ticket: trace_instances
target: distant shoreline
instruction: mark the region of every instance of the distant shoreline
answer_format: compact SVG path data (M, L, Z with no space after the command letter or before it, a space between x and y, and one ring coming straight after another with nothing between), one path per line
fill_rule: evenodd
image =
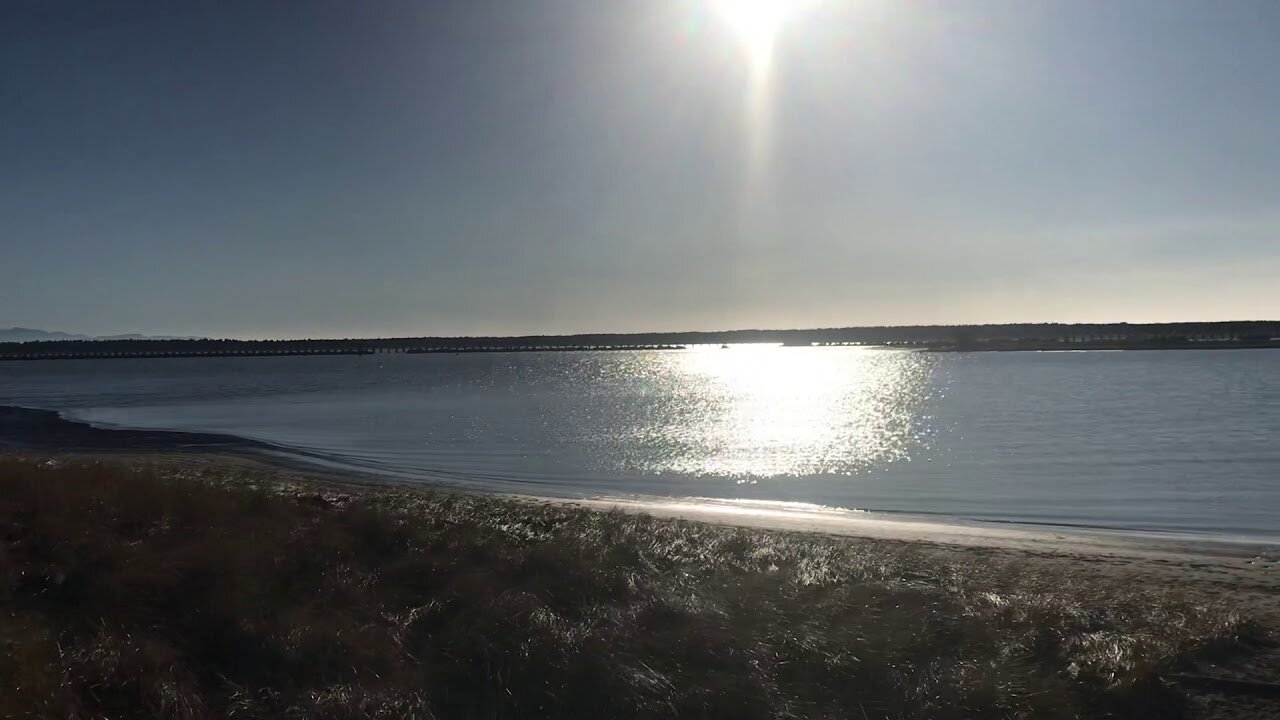
M980 344L964 347L949 346L924 348L925 351L944 353L987 352L1079 352L1102 351L1122 351L1126 352L1186 350L1192 351L1280 349L1280 340L1252 342L1216 342L1200 341L1162 344L1158 343L1139 344L1103 343L1059 344L1032 344L1000 343Z
M14 354L0 355L0 361L104 360L263 357L357 356L381 354L441 355L515 353L686 351L686 346L610 346L588 347L569 346L565 347L516 347L436 348L380 350L362 348L338 349L192 351L188 352L90 352ZM874 344L854 344L838 343L795 345L780 344L781 348L811 348L858 347L872 349L893 349L952 354L959 353L1032 352L1084 352L1099 351L1112 352L1241 350L1280 349L1280 341L1261 342L1199 342L1179 344L1025 344L991 343L961 347L952 345Z
M858 327L814 329L758 330L463 337L417 337L265 340L183 339L62 340L0 343L0 360L335 355L358 355L380 353L453 353L631 350L673 350L698 345L775 344L794 347L835 346L887 347L947 352L990 351L1210 349L1245 349L1280 348L1280 321L1139 324L1119 323L1089 324L1054 323L934 326Z

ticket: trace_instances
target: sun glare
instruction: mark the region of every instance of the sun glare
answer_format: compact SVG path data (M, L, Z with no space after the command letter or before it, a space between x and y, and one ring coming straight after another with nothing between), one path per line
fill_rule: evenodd
M795 0L718 0L719 11L741 40L753 62L759 65L766 65L772 53L777 34L783 22L795 3Z
M815 0L707 0L729 32L733 33L742 44L747 62L745 105L746 168L743 198L744 206L758 207L760 195L768 174L773 107L772 88L775 62L774 51L782 28L805 6L810 5Z

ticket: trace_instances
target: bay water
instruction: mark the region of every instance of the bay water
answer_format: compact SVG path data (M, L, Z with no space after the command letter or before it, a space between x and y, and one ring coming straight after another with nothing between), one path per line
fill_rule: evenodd
M11 362L0 365L0 404L58 410L67 417L106 426L222 433L263 441L303 460L413 482L466 489L552 496L654 496L796 503L967 519L1280 540L1280 352L1265 350L939 354L890 349L736 345L670 351L503 353Z

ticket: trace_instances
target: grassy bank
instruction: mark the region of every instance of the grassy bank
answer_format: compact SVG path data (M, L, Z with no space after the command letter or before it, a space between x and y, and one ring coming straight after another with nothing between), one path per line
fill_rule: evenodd
M1270 640L1260 624L1175 589L1059 575L1029 563L984 559L980 553L940 553L918 545L760 532L459 495L286 492L266 481L125 465L0 459L0 718L205 717L478 717L971 718L1180 717L1195 710L1169 676L1191 663L1249 653Z

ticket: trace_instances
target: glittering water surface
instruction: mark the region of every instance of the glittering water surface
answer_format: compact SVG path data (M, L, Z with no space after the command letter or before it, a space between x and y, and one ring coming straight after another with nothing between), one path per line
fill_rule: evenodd
M966 354L942 355L878 349L734 346L663 352L412 355L288 358L231 358L11 363L0 366L0 402L53 409L99 424L228 433L264 440L317 461L462 487L554 495L666 495L798 502L998 520L1275 537L1280 533L1280 353L1269 351Z
M619 364L620 377L607 388L610 395L630 395L629 406L642 412L632 417L627 434L618 438L609 427L601 428L600 443L613 445L623 459L621 466L642 472L726 476L746 483L778 477L857 473L904 458L923 440L922 406L931 391L929 381L934 358L920 354L863 350L835 352L825 349L746 346L727 351L716 349L634 356Z

